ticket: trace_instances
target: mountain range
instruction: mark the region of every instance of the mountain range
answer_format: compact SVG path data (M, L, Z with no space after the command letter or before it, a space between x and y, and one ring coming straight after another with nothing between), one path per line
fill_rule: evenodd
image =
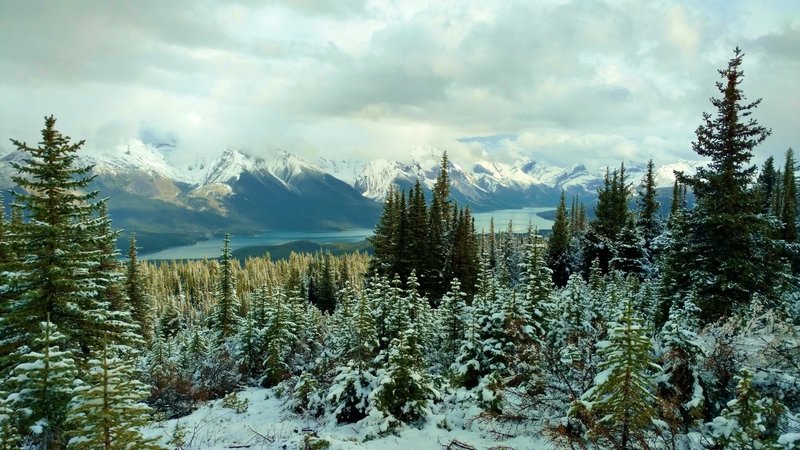
M310 162L283 150L276 151L268 159L229 149L215 157L198 159L190 164L177 164L165 148L134 140L110 152L81 151L78 163L93 166L93 187L109 198L109 210L115 226L136 234L142 248L146 251L190 243L221 233L248 234L273 229L308 231L373 227L380 212L381 204L391 184L409 190L418 178L428 195L440 171L438 155L405 162L380 159L369 161L321 159ZM560 167L526 158L510 165L491 161L478 161L468 167L455 162L448 163L452 196L460 205L468 205L476 211L555 205L562 189L569 195L579 195L587 204L595 200L597 188L602 185L605 168L590 171L583 165ZM692 173L701 162L681 161L657 168L657 185L662 188L671 187L674 181L674 170ZM0 189L14 188L11 177L15 172L11 164L25 155L7 151L0 154ZM636 186L644 173L644 164L631 164L625 167L631 182Z

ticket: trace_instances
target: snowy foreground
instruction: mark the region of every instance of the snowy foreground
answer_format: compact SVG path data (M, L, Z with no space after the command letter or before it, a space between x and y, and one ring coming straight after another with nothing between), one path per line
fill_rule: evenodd
M315 439L328 440L331 449L357 449L406 450L441 449L455 440L477 449L506 448L517 450L539 450L555 448L544 439L535 440L526 436L500 440L487 428L472 419L479 410L468 411L445 404L436 405L434 412L422 429L401 427L396 434L364 441L366 431L358 424L339 425L320 422L299 416L288 410L286 400L276 397L272 389L251 388L237 394L239 398L249 401L247 411L240 413L223 406L222 400L211 401L188 416L159 423L144 431L146 436L161 436L161 443L170 448L177 448L173 440L176 428L184 433L184 449L207 449L211 450L237 448L264 449L305 449L306 435L316 435Z

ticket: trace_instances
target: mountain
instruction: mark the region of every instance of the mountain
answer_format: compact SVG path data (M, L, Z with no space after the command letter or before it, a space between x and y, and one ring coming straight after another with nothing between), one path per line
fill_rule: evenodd
M95 178L91 186L109 199L109 211L115 226L126 230L120 241L126 240L129 232L134 232L144 253L172 246L189 244L221 233L249 234L271 229L286 229L309 231L373 227L380 211L380 204L363 196L350 185L314 165L286 152L279 151L271 158L255 157L229 148L214 158L200 159L186 166L171 162L157 147L133 141L110 152L81 152L77 164L92 165ZM7 152L0 156L0 188L13 188L11 177L15 172L10 163L23 159L24 155L17 152Z
M79 154L78 164L92 165L95 178L92 187L109 199L109 209L115 226L130 232L135 232L143 251L148 252L171 246L188 244L221 233L249 234L271 229L287 229L306 231L373 227L380 212L381 204L391 184L408 191L418 179L429 197L440 171L439 154L422 154L407 162L379 159L370 161L321 159L313 163L283 150L276 151L269 157L254 156L229 148L214 157L199 158L188 164L175 162L158 147L134 140L110 151L85 151ZM597 188L602 185L606 167L590 170L580 164L563 168L529 158L511 164L489 161L477 161L468 166L450 160L448 167L452 196L458 203L479 211L556 205L562 189L569 195L578 195L589 205L595 200ZM681 161L656 168L658 187L671 187L676 169L692 174L700 162ZM3 150L0 154L0 188L13 188L11 177L15 172L11 164L25 156L15 151ZM626 165L629 181L636 187L644 174L645 164Z
M606 167L590 171L585 165L578 164L567 167L561 167L525 158L510 165L494 161L477 161L469 169L450 160L447 170L451 180L451 192L455 200L478 211L486 211L537 206L551 206L557 203L562 189L569 195L577 195L590 204L596 196L597 189L602 186ZM321 160L320 165L335 173L347 174L341 178L346 180L365 197L382 202L390 186L395 185L401 189L409 190L419 178L424 190L429 194L440 171L439 162L433 158L413 159L410 163L380 159L368 162ZM682 161L656 168L657 188L671 187L675 179L673 171L678 170L691 174L704 162L692 161ZM646 164L629 164L626 168L627 178L634 187L638 186L646 170Z

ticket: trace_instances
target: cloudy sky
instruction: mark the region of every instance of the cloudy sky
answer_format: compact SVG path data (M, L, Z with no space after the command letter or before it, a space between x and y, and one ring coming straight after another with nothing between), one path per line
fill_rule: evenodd
M186 158L217 153L228 146L259 155L280 147L307 157L409 159L414 151L446 150L460 160L534 158L558 164L581 162L598 165L624 160L640 161L652 157L661 162L693 157L690 144L703 111L710 111L709 97L715 94L716 69L724 67L736 45L744 48L745 94L752 99L764 97L755 117L774 132L758 151L758 159L800 145L800 1L690 1L598 1L286 0L225 2L199 1L71 1L67 2L9 1L0 3L0 146L9 148L8 137L35 140L45 114L55 114L63 131L97 149L110 149L131 139L176 143L176 153Z

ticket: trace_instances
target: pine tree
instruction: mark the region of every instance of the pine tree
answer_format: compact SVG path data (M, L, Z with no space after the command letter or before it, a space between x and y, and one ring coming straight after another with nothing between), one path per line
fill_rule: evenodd
M78 450L84 449L89 450L101 449L106 450L130 448L143 449L162 449L161 445L156 445L155 438L145 439L138 429L150 423L151 408L141 402L149 393L148 387L136 379L133 363L110 355L107 347L96 358L89 361L86 383L77 388L67 421L72 430L68 448Z
M663 368L669 379L670 386L675 395L668 398L674 403L685 428L695 420L700 419L705 406L704 391L701 381L700 373L706 354L697 332L699 325L698 314L700 310L695 306L692 294L684 300L683 305L673 304L669 319L664 325L660 334L665 350Z
M646 175L642 181L642 188L639 199L639 214L637 224L644 240L644 247L648 254L652 253L653 247L653 240L662 233L662 224L659 216L660 212L660 204L657 199L657 195L655 183L654 165L652 159L648 162Z
M640 320L634 316L633 304L630 298L626 303L624 311L619 323L610 325L611 333L609 341L598 345L602 361L598 368L602 371L596 375L594 386L582 396L582 404L595 419L591 428L598 436L608 438L615 449L625 450L632 448L633 441L638 440L651 425L652 419L656 419L653 372L660 372L661 368L651 361L652 346L645 329L640 325Z
M214 328L218 335L218 339L221 341L233 335L236 329L237 319L237 311L239 305L233 275L233 269L231 257L230 242L230 235L226 233L223 243L222 254L220 260L220 270L217 291L217 301L213 317Z
M528 232L528 242L526 252L526 262L524 266L525 274L524 278L525 282L526 304L528 308L529 322L533 328L533 333L539 336L543 335L546 327L545 322L545 315L548 308L549 297L553 289L552 276L552 270L546 265L546 247L543 240L536 229Z
M31 343L31 349L21 355L19 364L13 368L12 375L7 382L11 388L11 408L19 413L20 429L25 433L30 433L29 438L43 448L59 449L63 447L66 436L64 424L78 372L75 362L70 352L60 349L67 338L57 330L57 326L47 320L39 324L39 331Z
M635 224L631 214L625 226L621 230L614 243L612 250L613 256L609 263L610 269L614 271L618 271L626 275L631 274L635 276L640 280L646 278L650 272L650 263L648 257L646 241L639 232L639 228Z
M418 178L414 186L409 203L408 219L409 233L409 249L410 263L409 270L415 270L422 276L424 276L423 257L426 251L425 247L427 236L428 212L424 193Z
M737 387L737 393L736 398L730 401L720 417L715 418L713 422L709 424L715 444L719 448L735 450L776 450L785 448L777 443L776 431L770 424L778 423L780 417L785 413L785 408L776 401L768 398L761 398L753 385L753 374L746 368L741 370Z
M100 261L102 239L92 235L97 226L94 217L96 191L84 192L94 177L89 176L90 166L76 167L77 152L85 142L70 143L70 139L55 129L55 119L51 116L46 118L41 141L37 147L31 147L24 143L12 140L19 151L27 153L28 157L12 165L19 173L11 179L26 193L15 192L16 202L24 208L29 221L14 225L14 245L25 257L20 259L20 267L8 281L14 286L15 299L13 309L3 304L0 345L4 354L12 354L23 345L32 340L46 316L65 335L69 348L79 350L75 357L87 357L93 348L97 348L106 330L116 322L109 320L107 300L98 296L98 286L103 284L96 270Z
M565 286L570 275L569 268L569 225L567 221L565 194L562 190L559 204L556 211L556 215L551 234L548 241L548 253L547 264L552 271L553 282L556 286L561 287Z
M14 412L4 392L0 391L0 450L18 450L21 446L21 436L20 436L14 420Z
M440 363L443 368L449 368L455 361L460 349L461 344L464 339L465 325L466 294L461 291L460 283L457 278L452 280L450 290L443 296L441 304L437 312L437 350L440 355Z
M743 78L741 49L736 48L727 68L719 71L724 82L717 82L717 88L723 97L710 99L717 114L703 113L703 122L696 131L696 141L692 142L693 150L701 156L711 158L708 168L699 168L694 176L679 176L692 189L697 199L697 206L689 213L690 265L682 269L692 274L692 281L698 290L698 300L704 321L712 321L731 314L734 309L748 304L753 295L763 295L769 299L775 298L775 290L785 283L786 270L782 258L776 258L772 242L767 237L770 233L770 225L759 213L761 208L749 187L756 168L749 165L753 149L769 136L770 132L750 116L761 100L747 103L740 87Z
M135 233L131 233L129 250L128 255L128 262L126 267L125 288L130 306L133 321L138 325L144 342L148 345L152 342L153 336L153 320L151 299L143 290L143 282L137 257L136 237Z
M793 154L793 150L789 148L786 153L786 160L783 172L782 187L783 204L780 214L782 225L782 237L786 242L793 243L797 242L797 209L796 205L797 197L796 187L797 183L795 176L795 162Z
M774 163L774 158L770 155L766 160L758 177L757 182L758 194L759 192L762 203L761 210L764 213L776 212L773 209L776 185L778 184L778 173L775 168Z
M399 338L395 339L390 346L388 365L378 382L378 386L371 396L372 403L376 412L369 414L378 420L377 426L380 432L384 433L394 428L401 423L410 424L415 424L430 415L430 402L437 394L429 378L421 364L422 358L421 349L419 345L419 337L412 326L402 332Z

